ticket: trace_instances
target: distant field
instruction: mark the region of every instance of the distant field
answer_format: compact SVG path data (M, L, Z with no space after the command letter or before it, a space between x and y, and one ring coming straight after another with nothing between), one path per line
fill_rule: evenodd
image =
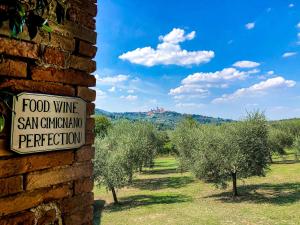
M95 188L95 198L105 200L106 204L103 211L102 208L104 201L96 200L94 225L169 225L215 225L219 224L238 225L295 225L300 224L300 163L293 161L292 155L288 155L284 162L280 157L275 158L276 163L272 165L266 177L256 177L239 182L240 187L239 192L243 195L234 201L231 198L230 189L226 190L221 190L217 189L213 186L194 179L190 173L178 173L176 160L172 157L158 158L155 163L155 168L136 175L134 183L130 188L123 189L118 191L118 196L123 203L119 206L115 206L111 204L112 200L111 194L104 189Z

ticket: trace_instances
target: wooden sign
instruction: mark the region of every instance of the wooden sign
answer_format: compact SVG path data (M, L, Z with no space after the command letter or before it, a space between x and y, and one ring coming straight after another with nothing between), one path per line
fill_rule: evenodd
M73 149L81 147L85 144L86 105L86 102L80 98L28 93L22 93L14 97L13 106L11 136L11 150L21 154L59 150Z

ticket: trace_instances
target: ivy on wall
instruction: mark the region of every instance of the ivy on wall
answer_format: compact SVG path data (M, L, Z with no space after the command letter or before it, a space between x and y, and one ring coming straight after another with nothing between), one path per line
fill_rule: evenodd
M36 36L39 29L49 33L53 31L49 25L47 17L52 10L56 16L56 21L59 25L64 21L66 13L66 5L63 0L0 0L0 29L4 21L8 21L11 34L12 37L16 37L23 32L25 26L27 26L28 32L31 39L32 39Z

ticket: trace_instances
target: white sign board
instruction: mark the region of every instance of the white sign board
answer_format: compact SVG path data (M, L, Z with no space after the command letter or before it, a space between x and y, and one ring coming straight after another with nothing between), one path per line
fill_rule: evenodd
M23 154L59 150L78 148L85 144L86 105L86 102L80 98L28 93L22 93L14 97L13 104L11 139L11 150Z

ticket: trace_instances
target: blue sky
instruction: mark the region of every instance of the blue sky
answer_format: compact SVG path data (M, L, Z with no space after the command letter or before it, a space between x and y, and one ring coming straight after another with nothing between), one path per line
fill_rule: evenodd
M177 0L101 0L98 7L97 26L98 38L97 69L96 73L97 83L97 97L96 104L97 108L115 112L134 111L145 111L158 106L170 110L185 113L193 113L226 118L239 119L248 111L255 109L263 110L269 119L280 119L300 116L300 1L272 0Z

